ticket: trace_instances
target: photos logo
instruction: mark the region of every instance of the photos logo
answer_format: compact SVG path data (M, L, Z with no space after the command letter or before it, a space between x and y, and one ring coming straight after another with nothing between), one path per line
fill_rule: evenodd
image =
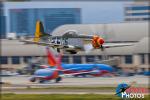
M131 86L125 83L122 83L118 85L116 89L116 94L114 94L122 98L144 98L144 93L148 93L148 89L144 88L135 87L131 87Z

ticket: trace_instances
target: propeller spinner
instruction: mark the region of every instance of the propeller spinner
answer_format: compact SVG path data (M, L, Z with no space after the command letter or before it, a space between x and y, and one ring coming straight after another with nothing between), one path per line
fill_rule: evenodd
M103 38L96 35L94 36L93 36L92 40L92 44L93 48L97 49L100 48L103 50L103 46L102 46L104 43L105 42Z

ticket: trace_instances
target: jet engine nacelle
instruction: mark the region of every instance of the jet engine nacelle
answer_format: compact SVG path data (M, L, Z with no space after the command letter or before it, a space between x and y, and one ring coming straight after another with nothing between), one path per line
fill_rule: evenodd
M53 79L57 81L55 82L58 82L62 80L62 79L59 75L57 70L55 69L45 68L47 69L40 69L35 72L33 77L30 78L30 81L33 82L34 82L38 79L40 83L42 83L47 80L53 80Z

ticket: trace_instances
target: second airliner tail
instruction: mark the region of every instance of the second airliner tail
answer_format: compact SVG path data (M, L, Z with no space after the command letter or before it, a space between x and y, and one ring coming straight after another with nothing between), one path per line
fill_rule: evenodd
M48 64L52 67L57 67L57 69L62 70L63 69L61 65L62 59L62 54L60 53L57 59L56 57L55 57L49 49L47 46L46 50L47 48L47 52Z

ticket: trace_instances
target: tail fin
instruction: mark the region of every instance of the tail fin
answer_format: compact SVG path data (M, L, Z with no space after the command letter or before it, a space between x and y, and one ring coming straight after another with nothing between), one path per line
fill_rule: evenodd
M62 70L63 69L61 65L62 57L62 53L59 54L58 59L56 59L47 46L47 50L48 60L49 65L54 67L54 66L58 68L56 69Z
M38 42L43 35L44 33L44 28L42 22L38 20L36 23L36 28L34 36L34 42Z
M53 67L57 65L57 62L55 58L51 52L50 52L48 47L46 48L47 50L47 52L48 64Z

